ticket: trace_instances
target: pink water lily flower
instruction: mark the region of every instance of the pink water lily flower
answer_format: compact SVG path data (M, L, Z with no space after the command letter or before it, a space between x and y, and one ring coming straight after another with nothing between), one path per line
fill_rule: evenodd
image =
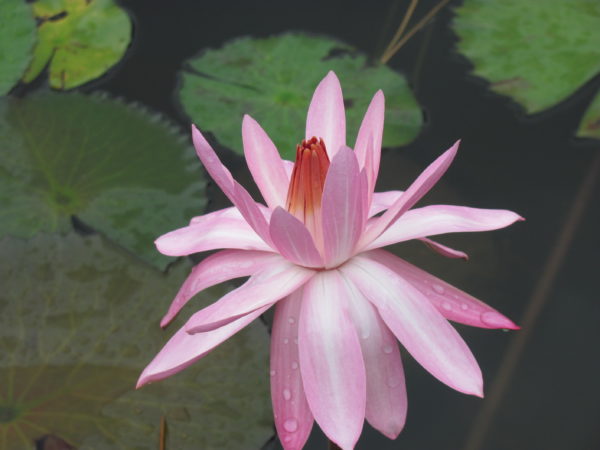
M397 340L431 374L450 387L467 394L482 396L482 375L473 354L448 320L484 328L517 329L514 323L489 306L390 253L380 247L416 238L447 257L467 256L431 240L430 236L453 232L485 231L506 227L521 218L511 211L437 205L409 209L430 190L451 164L458 147L458 142L431 164L405 191L373 192L379 168L384 118L384 94L377 91L364 117L353 150L346 145L345 113L341 87L332 71L318 85L307 112L306 139L297 148L296 163L282 160L274 144L256 121L245 115L241 129L247 164L267 205L257 203L226 169L199 130L192 128L194 146L206 170L235 206L194 218L188 226L160 236L155 245L165 255L180 256L216 249L225 249L206 258L195 267L177 294L160 325L166 326L193 295L208 287L235 278L250 276L246 283L194 314L143 371L137 386L168 377L189 366L275 305L271 342L271 394L277 432L285 450L302 449L315 419L328 438L344 449L352 449L360 436L364 419L389 438L396 438L404 426L407 408L405 381Z

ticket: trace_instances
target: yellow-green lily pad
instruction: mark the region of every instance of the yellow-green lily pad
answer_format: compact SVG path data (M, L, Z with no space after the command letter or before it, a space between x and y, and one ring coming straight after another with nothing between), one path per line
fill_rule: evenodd
M458 50L473 62L475 74L489 81L493 91L510 97L524 107L527 113L536 113L555 105L568 97L581 86L600 72L600 2L596 0L555 0L533 1L511 0L496 1L484 0L466 0L456 11L454 29L459 37Z
M293 160L296 146L304 137L306 114L313 90L329 70L334 70L341 81L346 105L348 141L352 146L361 121L372 96L380 88L386 94L386 122L383 145L391 147L409 143L418 133L422 124L422 113L404 77L386 66L380 64L368 65L366 56L355 49L334 39L292 33L268 38L239 38L216 50L209 50L189 61L183 73L183 84L179 94L180 101L190 118L202 129L213 132L220 142L235 151L242 152L241 121L243 114L249 114L259 121L277 146L283 157Z
M0 153L0 236L8 234L28 238L41 231L67 231L72 228L71 221L73 216L150 262L163 267L172 259L157 253L153 243L156 237L186 223L189 217L202 213L205 207L204 184L199 163L187 138L159 117L140 107L99 95L88 96L78 93L41 92L22 99L10 98L0 99L0 140L3 144Z
M32 82L48 65L49 81L50 86L56 89L70 89L85 83L102 75L122 58L130 42L132 29L131 21L127 13L112 0L35 0L32 4L34 15L39 22L38 37L33 59L23 78L24 82Z
M167 448L180 450L207 449L245 450L260 447L272 434L268 381L268 332L258 320L198 363L171 378L136 391L134 386L141 371L190 312L188 307L173 328L166 332L159 328L158 321L191 265L182 260L166 274L139 262L98 235L83 237L71 233L65 236L42 234L28 241L7 237L0 240L0 449L34 449L34 441L48 435L79 450L124 449L130 450L159 448L159 431L162 416L167 422ZM217 286L199 294L190 307L198 308L216 300L227 289Z

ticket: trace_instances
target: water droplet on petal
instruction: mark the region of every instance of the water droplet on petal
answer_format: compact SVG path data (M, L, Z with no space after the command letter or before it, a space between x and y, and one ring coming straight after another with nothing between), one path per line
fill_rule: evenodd
M368 339L370 336L370 330L368 329L366 329L362 331L361 335L362 339Z
M270 372L270 376L272 377L276 375L276 371L275 370L271 370Z
M438 284L435 284L434 282L433 286L432 286L434 291L439 294L443 294L445 291L444 287Z
M290 317L289 316L288 321L290 324L294 324L295 323L295 319L294 317Z
M291 391L288 389L284 389L283 392L283 396L285 400L290 400L291 398Z
M293 343L297 345L298 343L298 339L296 338L295 337L293 341L295 342Z
M291 432L295 432L298 428L298 422L296 419L292 418L293 419L288 419L284 422L283 426L286 431Z
M505 318L500 313L493 311L489 311L481 314L480 318L483 323L491 327L497 328L505 324L506 322Z
M442 304L442 308L447 311L450 311L452 309L452 305L448 302L443 302Z
M388 354L392 353L393 349L391 345L385 345L383 348L383 352L387 354Z
M461 309L465 311L468 309L468 305L466 303L462 303L461 305Z
M291 368L294 370L298 368L298 363L294 361L294 362L291 363Z
M288 344L289 343L289 339L285 338L283 341L284 344Z
M292 437L288 435L284 437L284 442L289 443L292 439Z

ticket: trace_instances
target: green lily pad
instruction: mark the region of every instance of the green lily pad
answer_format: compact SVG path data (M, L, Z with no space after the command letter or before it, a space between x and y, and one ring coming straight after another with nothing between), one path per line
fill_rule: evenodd
M556 0L534 1L510 0L499 1L479 0L467 0L457 9L454 28L460 39L458 49L473 62L475 74L488 80L495 92L509 96L524 107L527 113L536 113L552 106L567 98L577 89L600 71L600 3L596 0Z
M0 449L34 449L33 441L49 434L81 450L158 448L160 419L165 416L168 428L167 449L258 449L272 434L268 381L268 333L260 322L255 322L199 362L176 376L136 391L134 387L139 373L171 335L159 329L158 322L190 266L182 260L166 275L135 260L99 236L81 237L73 233L66 236L42 234L28 241L7 237L0 240L0 404ZM179 327L192 310L215 300L227 290L219 286L201 293L173 327Z
M600 139L600 91L598 91L593 100L584 114L578 130L576 134L579 137L583 137Z
M303 139L307 109L314 89L329 70L334 70L341 80L347 109L348 140L352 146L361 121L372 96L380 88L386 94L386 122L384 138L384 146L398 146L412 140L419 132L422 122L422 113L404 77L384 65L367 66L366 56L347 45L333 39L296 34L286 34L264 39L243 38L232 41L219 50L209 50L189 62L183 74L183 84L179 94L184 109L197 125L214 133L220 142L236 151L242 152L241 121L243 114L250 114L260 123L274 141L283 157L294 160L296 145Z
M146 259L162 267L172 260L156 252L153 242L159 235L186 224L189 217L202 213L205 206L204 187L199 162L187 141L157 116L138 107L102 96L87 96L77 93L62 94L43 92L21 99L0 99L0 141L4 144L0 156L0 236L6 234L22 237L30 237L41 231L71 230L71 216L75 216L91 227Z
M32 5L35 16L40 23L38 27L38 41L34 51L34 57L23 78L26 83L36 78L48 64L50 86L56 89L70 89L85 83L102 75L122 58L131 40L131 22L126 12L115 4L113 0L35 0Z
M0 26L0 95L5 95L21 77L28 65L31 59L33 46L35 42L36 32L36 26L35 21L32 15L30 6L22 0L3 0L0 4L0 15L2 26Z

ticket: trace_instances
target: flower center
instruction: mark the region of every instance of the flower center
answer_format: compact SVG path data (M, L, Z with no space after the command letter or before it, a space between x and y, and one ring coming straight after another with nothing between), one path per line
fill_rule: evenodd
M287 210L305 224L315 239L318 249L322 243L321 210L321 202L326 176L330 163L323 140L313 137L308 140L303 140L301 144L297 146L297 154L288 190L287 203Z

